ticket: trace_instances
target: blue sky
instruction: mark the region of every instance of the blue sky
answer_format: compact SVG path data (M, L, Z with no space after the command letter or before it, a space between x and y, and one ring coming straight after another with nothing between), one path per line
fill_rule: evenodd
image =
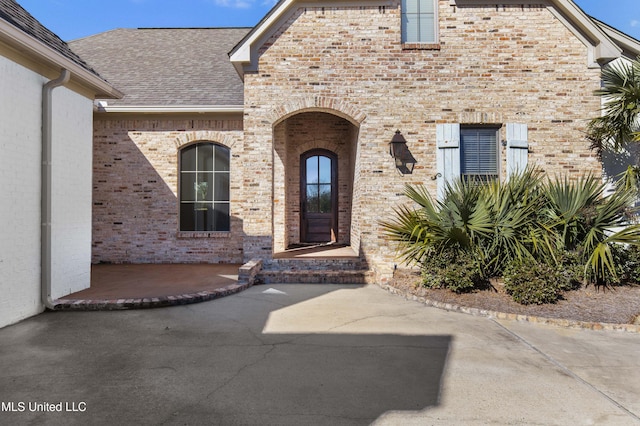
M118 28L157 27L227 27L231 26L252 27L267 13L277 0L16 0L42 23L64 40L71 40ZM586 13L640 40L640 0L574 0Z

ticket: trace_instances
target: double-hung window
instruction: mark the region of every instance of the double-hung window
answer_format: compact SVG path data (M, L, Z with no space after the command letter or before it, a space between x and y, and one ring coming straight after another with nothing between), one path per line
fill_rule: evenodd
M466 181L477 182L488 182L498 179L499 175L498 146L498 128L485 128L481 127L471 128L462 127L460 130L460 170L462 178Z
M187 146L180 151L180 231L230 231L230 152L228 148L209 142L204 142Z
M402 43L437 43L436 18L436 0L402 0L401 8L402 30Z
M436 144L437 148L436 161L437 170L436 174L438 199L443 199L448 185L459 179L476 182L484 182L499 179L501 174L500 169L500 153L502 149L499 145L501 130L506 137L506 170L503 176L507 179L514 174L524 172L528 162L528 131L527 124L521 123L507 123L503 125L488 126L480 124L476 125L462 125L458 123L445 123L436 125Z

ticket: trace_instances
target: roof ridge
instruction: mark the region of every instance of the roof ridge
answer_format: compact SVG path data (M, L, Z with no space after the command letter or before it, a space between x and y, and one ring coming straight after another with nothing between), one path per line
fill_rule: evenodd
M250 29L253 27L247 26L249 27L239 26L232 27L139 27L135 30L178 30L207 29L216 29L223 30L230 29L234 30L241 29Z

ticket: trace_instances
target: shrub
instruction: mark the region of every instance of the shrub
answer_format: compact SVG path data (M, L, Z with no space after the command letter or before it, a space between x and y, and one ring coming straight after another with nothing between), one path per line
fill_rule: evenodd
M557 263L556 269L562 278L560 285L561 290L574 290L580 287L585 280L584 265L582 261L582 256L580 252L576 250L572 251L563 251L556 254Z
M622 245L616 245L612 247L612 256L614 263L616 266L617 278L607 274L605 281L598 283L600 284L608 286L624 283L640 283L640 248L636 246L630 246L626 247Z
M525 305L534 304L554 303L560 298L563 286L567 283L566 278L557 269L547 264L534 261L535 262L514 262L507 267L503 276L505 289L512 297L517 302Z
M634 283L640 283L640 248L636 246L631 246L625 250L626 257L624 264L624 272L623 270L625 280Z
M567 178L543 179L541 170L529 167L521 174L511 176L507 182L495 182L479 185L460 180L447 185L442 199L434 199L424 186L406 186L405 193L415 206L401 205L395 211L395 219L381 223L386 236L397 244L399 255L408 263L414 262L424 267L424 284L431 287L445 287L460 292L477 287L483 278L502 275L509 264L516 262L545 263L565 277L561 288L575 288L580 282L589 281L604 285L619 282L623 275L631 275L630 271L620 274L625 261L620 260L619 248L628 245L640 245L640 223L629 223L628 207L635 198L636 191L628 184L621 184L611 195L605 195L605 185L592 175L574 181ZM640 277L639 265L635 277Z
M446 252L439 255L426 257L422 264L422 283L425 287L432 288L445 288L458 293L468 292L481 287L487 282L481 275L477 264L471 256L465 253L460 253Z

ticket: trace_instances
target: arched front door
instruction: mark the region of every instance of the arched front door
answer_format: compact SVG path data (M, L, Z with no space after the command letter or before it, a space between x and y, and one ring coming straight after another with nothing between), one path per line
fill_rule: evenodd
M302 154L301 159L301 242L306 243L313 243L334 242L337 238L337 199L337 158L335 154L327 150L315 149Z

